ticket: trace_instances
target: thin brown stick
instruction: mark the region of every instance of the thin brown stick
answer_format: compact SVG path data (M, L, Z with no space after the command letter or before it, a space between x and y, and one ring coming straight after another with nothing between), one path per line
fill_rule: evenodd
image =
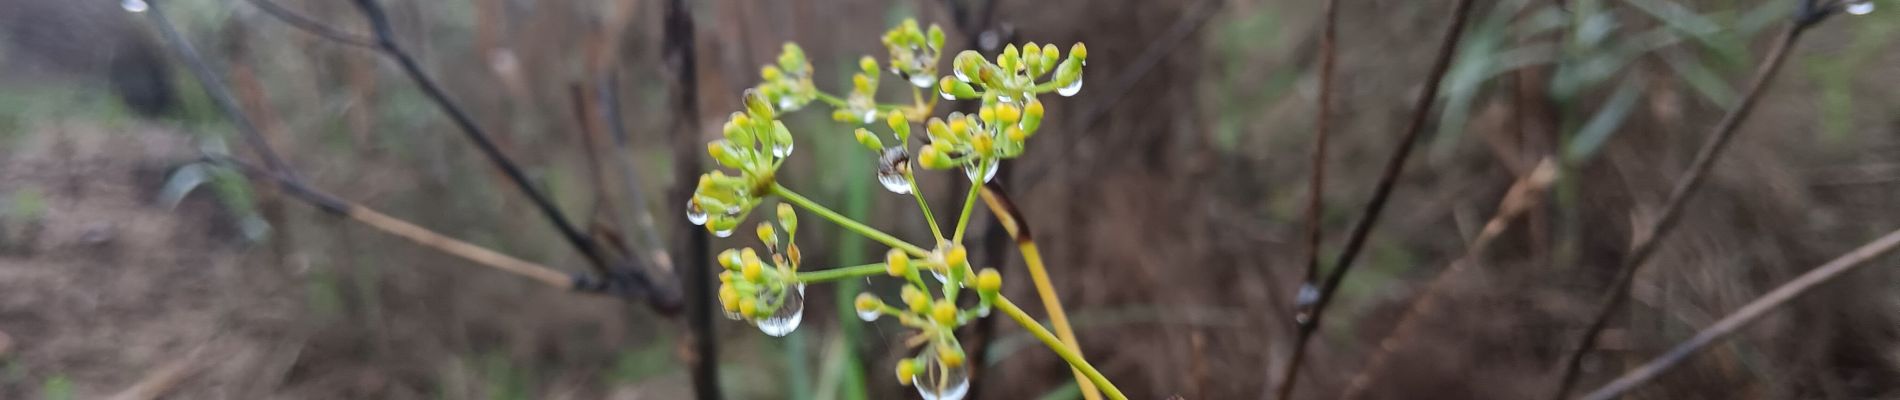
M304 31L340 44L372 49L376 48L375 40L360 34L347 32L330 26L320 22L268 0L247 0L254 6L275 18Z
M1590 400L1605 400L1613 398L1659 376L1672 367L1679 364L1699 350L1725 337L1816 287L1869 264L1873 259L1900 247L1900 230L1896 230L1803 274L1749 303L1661 355L1583 397Z
M1492 241L1504 232L1507 227L1521 215L1540 204L1544 193L1555 180L1557 173L1555 160L1546 158L1512 186L1501 201L1495 214L1466 248L1463 254L1438 274L1403 312L1391 332L1379 342L1379 346L1366 365L1351 380L1341 399L1355 399L1361 397L1376 374L1381 371L1390 354L1395 353L1405 338L1409 336L1419 317L1435 311L1438 294L1442 292L1454 276L1459 276L1482 256Z
M1415 100L1412 115L1396 148L1387 161L1373 196L1365 206L1361 217L1355 225L1336 260L1334 269L1321 287L1307 317L1300 321L1292 354L1282 373L1278 398L1287 400L1292 395L1300 365L1304 359L1306 344L1320 325L1324 311L1374 227L1401 174L1421 132L1425 129L1444 76L1459 46L1469 14L1475 2L1471 0L1458 0L1453 7L1451 20L1426 79L1424 88Z
M561 289L576 289L576 280L568 274L550 267L512 257L483 247L459 240L318 190L286 175L268 172L254 166L226 158L209 158L214 162L232 167L250 177L274 183L285 193L322 210L341 215L383 232L405 239L422 246L486 267L518 275Z
M699 117L696 30L689 5L683 0L668 0L664 7L662 37L663 57L674 78L671 129L675 155L674 204L685 204L692 195L700 170L703 151ZM712 266L706 261L711 258L707 231L683 218L677 218L675 227L684 240L680 242L683 273L679 277L687 297L688 323L692 337L686 359L696 398L703 400L720 400L718 338L714 322Z
M203 347L193 350L179 358L171 360L151 370L141 379L131 386L107 398L111 400L153 400L161 398L167 393L177 388L180 383L202 369L200 359Z
M1305 262L1306 270L1302 282L1313 282L1318 279L1320 266L1319 256L1322 239L1320 222L1323 206L1323 194L1332 102L1335 59L1335 44L1337 12L1337 0L1325 0L1323 5L1324 21L1322 25L1320 43L1319 94L1315 122L1314 139L1310 166L1312 173L1309 183L1305 214Z
M1584 356L1591 350L1610 317L1626 300L1635 274L1653 253L1663 237L1668 234L1680 218L1683 207L1701 185L1715 161L1746 119L1769 85L1802 33L1820 19L1803 18L1792 23L1779 36L1765 59L1758 67L1741 102L1725 115L1699 149L1686 174L1677 180L1664 205L1661 215L1636 234L1637 241L1623 261L1612 281L1612 288L1600 298L1594 316L1582 335L1574 343L1560 370L1560 381L1548 398L1555 399L1563 398L1577 382L1579 367Z

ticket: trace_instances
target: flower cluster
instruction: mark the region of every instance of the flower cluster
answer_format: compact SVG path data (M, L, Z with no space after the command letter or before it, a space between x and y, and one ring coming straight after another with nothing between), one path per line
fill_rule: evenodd
M797 228L796 216L790 205L780 203L777 209L778 227L784 231L785 240L781 243L776 229L766 221L758 224L757 235L771 256L768 264L754 248L728 249L718 255L718 261L726 270L718 275L721 283L717 295L728 318L748 321L769 335L784 336L795 330L802 321L804 285L796 276L801 258L801 253L794 240Z
M919 333L910 339L910 345L923 347L919 354L902 360L896 365L896 375L900 382L914 385L929 398L958 398L967 390L968 374L965 354L954 333L955 329L975 319L988 315L1000 291L1002 282L999 271L987 268L972 275L965 248L960 245L944 243L923 258L912 259L910 254L893 248L887 255L885 264L888 275L902 278L909 282L901 290L901 307L886 304L873 293L861 293L855 301L856 309L861 319L873 321L883 316L892 316L903 325L917 329ZM968 288L974 288L979 300L975 309L960 309L957 305L958 294ZM934 296L921 277L920 270L929 271L941 285L942 296Z
M798 45L791 43L786 43L775 65L769 65L761 68L761 77L763 81L757 89L769 103L775 105L779 111L788 112L797 110L817 98L818 92L812 78L813 68Z
M719 165L739 171L740 176L729 176L719 169L702 175L687 206L687 215L691 222L705 226L717 236L727 237L762 200L774 184L776 171L795 148L789 128L776 119L776 111L761 89L750 89L745 94L746 111L733 113L722 129L724 138L708 143L708 153Z

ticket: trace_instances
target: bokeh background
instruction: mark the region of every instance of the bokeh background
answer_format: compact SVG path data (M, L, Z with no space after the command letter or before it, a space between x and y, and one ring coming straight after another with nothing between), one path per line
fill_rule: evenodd
M1087 43L1091 54L1080 95L1050 98L1044 130L1002 176L1036 232L1090 359L1135 398L1266 399L1292 345L1291 298L1303 275L1302 225L1315 113L1320 2L1268 0L1094 1L1072 0L689 0L697 81L685 84L664 50L666 0L385 0L401 41L572 216L652 214L669 241L702 232L681 230L676 142L708 140L786 41L801 43L818 69L818 87L842 93L860 55L884 56L878 35L906 17L945 27L950 49L994 51L995 43ZM88 399L123 394L195 398L689 399L691 339L685 319L611 297L563 292L470 264L325 214L230 173L179 174L207 148L250 154L146 19L112 0L0 0L0 399ZM1564 166L1548 196L1457 277L1435 311L1370 374L1372 399L1541 397L1639 227L1651 220L1714 120L1738 101L1746 79L1797 0L1568 0L1480 0L1417 153L1315 342L1296 398L1335 398L1365 365L1408 302L1466 248L1516 176L1547 155ZM1807 35L1681 222L1636 281L1632 298L1585 364L1585 387L1605 381L1795 275L1900 224L1900 84L1900 4L1881 0L1872 14L1836 17ZM209 60L264 132L316 186L413 222L508 254L581 272L585 265L388 59L295 30L243 0L165 0L160 4ZM1636 395L1646 398L1888 398L1900 393L1900 295L1891 265L1877 265L1812 294L1704 353ZM1341 0L1337 100L1323 223L1330 255L1356 217L1407 117L1450 13L1450 1ZM803 325L791 337L771 338L740 322L717 319L719 382L729 399L913 398L890 375L906 332L888 321L865 325L847 310L858 291L895 292L896 285L876 279L811 289ZM800 142L781 182L906 238L929 235L911 200L875 185L875 162L822 110L788 118ZM1020 329L1000 322L989 336L975 382L983 399L1079 398L1065 365ZM607 84L633 139L627 151L589 147L569 90ZM808 265L848 265L877 257L884 250L810 217L799 239ZM633 160L646 202L636 203L590 176L590 152ZM367 27L348 1L274 0L278 4L350 33ZM1004 269L1011 298L1034 299L1013 249L990 245L971 257ZM940 214L954 211L964 187L954 172L921 178ZM695 91L697 115L682 115L674 101L682 89ZM1002 241L978 210L977 242ZM738 235L712 241L713 250L752 244Z

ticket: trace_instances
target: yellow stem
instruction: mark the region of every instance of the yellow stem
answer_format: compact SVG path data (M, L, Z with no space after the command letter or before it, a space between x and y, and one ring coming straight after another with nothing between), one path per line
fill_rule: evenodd
M1064 345L1078 357L1082 356L1079 342L1062 306L1032 237L1025 232L1024 223L1017 218L1018 214L1003 193L984 186L981 195L992 213L1015 240L1029 272L1036 291L1048 314L1056 333ZM1092 384L1080 368L1073 369L1080 390L1086 400L1101 400L1101 394L1096 385Z
M1079 377L1078 382L1081 387L1090 388L1085 394L1090 393L1099 385L1112 400L1126 400L1126 396L1081 356L1080 352L1069 348L1035 320L1006 298L998 295L996 304L997 308L1008 315L1026 330L1050 347L1061 358L1070 364ZM1100 397L1100 393L1094 395Z

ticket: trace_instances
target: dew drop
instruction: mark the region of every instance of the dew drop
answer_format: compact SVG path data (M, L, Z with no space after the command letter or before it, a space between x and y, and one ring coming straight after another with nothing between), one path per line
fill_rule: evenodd
M1875 6L1871 0L1847 4L1845 9L1849 14L1856 15L1865 15L1871 13L1875 8Z
M930 76L926 74L916 74L908 76L908 79L910 83L919 88L931 88L937 81L934 76Z
M802 321L804 300L804 285L800 284L791 287L789 291L784 293L783 301L773 314L756 322L759 329L766 334L775 337L782 337L788 335L797 329Z
M793 152L794 146L792 143L777 143L773 145L772 152L775 157L784 158L789 156Z
M942 98L946 100L956 100L955 96L952 95L948 90L948 88L941 88L944 90L940 90L939 93Z
M149 7L146 1L142 0L122 0L121 5L123 9L129 12L137 13L146 11Z
M922 364L923 371L913 377L913 383L921 397L926 400L960 400L967 394L969 387L969 373L966 365L952 368L946 368L940 363L935 355L936 351L926 351L927 355Z
M875 109L872 109L864 111L862 118L864 124L869 124L875 122L877 114Z
M879 182L889 191L896 194L910 194L910 189L909 182L903 176L893 172L880 171L878 177Z
M712 232L716 237L724 238L729 237L733 234L733 229L726 229L724 230L716 230Z
M1014 102L1013 98L1007 95L999 93L998 98L999 101L1005 103L1012 103Z
M1083 80L1081 77L1077 77L1075 81L1071 84L1057 89L1058 94L1065 97L1073 96L1080 91L1083 85Z
M953 69L953 73L956 78L960 81L966 83L971 83L971 79L960 69Z
M878 310L872 309L874 310L859 310L856 312L858 317L862 320L868 322L877 320L881 314Z
M911 189L909 181L902 172L908 168L908 155L903 146L894 146L886 149L880 158L877 176L878 180L888 191L898 194L909 194Z
M963 167L967 178L973 182L986 183L992 180L995 176L998 170L996 161L991 160L967 165ZM981 179L979 182L979 175Z
M695 225L704 225L709 219L709 215L695 202L689 202L687 206L686 216L689 221Z

